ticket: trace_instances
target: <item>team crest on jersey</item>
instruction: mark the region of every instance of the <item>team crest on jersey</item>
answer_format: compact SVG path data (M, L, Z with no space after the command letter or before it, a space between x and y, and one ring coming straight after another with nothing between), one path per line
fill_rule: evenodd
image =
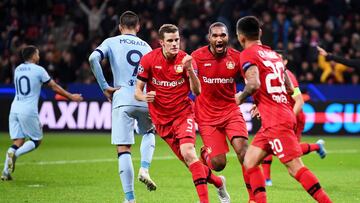
M174 65L175 72L178 73L182 73L183 71L183 65L179 64L178 65Z
M231 61L227 61L226 64L227 69L234 69L235 67L235 62Z
M139 64L138 70L138 74L140 74L144 72L144 68L140 65Z

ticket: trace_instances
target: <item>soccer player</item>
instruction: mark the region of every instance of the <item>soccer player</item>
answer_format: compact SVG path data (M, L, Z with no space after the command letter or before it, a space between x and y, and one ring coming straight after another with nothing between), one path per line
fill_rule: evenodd
M330 198L321 187L317 178L310 170L306 168L301 159L302 152L294 131L296 124L296 119L294 114L288 106L287 91L285 85L287 82L284 76L285 67L280 56L268 47L261 44L260 38L261 34L260 24L257 18L253 16L247 16L238 20L237 25L237 32L238 40L244 49L240 56L241 60L241 67L245 73L246 83L243 91L236 98L239 105L248 97L252 95L262 118L262 133L257 133L246 153L244 161L245 166L250 179L250 183L257 203L266 202L265 180L262 172L259 167L260 162L269 154L272 153L278 157L283 164L287 167L289 174L297 180L303 187L316 201L324 203L331 202Z
M180 38L178 29L175 25L169 24L163 24L159 30L159 35L161 48L156 49L144 56L141 60L135 94L135 98L140 101L144 101L148 102L149 106L150 115L160 136L170 147L179 159L186 164L190 171L201 203L209 203L208 194L207 182L214 184L218 189L218 193L219 197L222 202L229 202L228 194L226 190L224 177L218 177L212 174L209 168L199 161L195 149L195 144L196 136L192 102L188 95L191 89L193 94L199 95L201 91L200 82L195 73L196 66L192 61L192 57L179 49L180 43ZM147 84L146 94L142 92Z
M236 86L235 78L241 76L242 73L240 65L240 52L227 46L229 41L228 32L226 25L220 22L216 22L209 26L208 36L209 44L194 51L192 55L198 69L198 77L200 81L202 90L200 95L196 97L195 104L195 118L199 126L199 130L204 146L201 150L201 158L206 165L213 170L218 171L222 171L226 165L226 154L229 150L226 138L228 138L236 153L239 161L242 165L247 146L248 134L246 124L239 107L235 102ZM248 178L243 167L244 178L250 197L250 201L254 201Z
M83 99L80 94L71 94L58 85L54 80L52 80L45 69L37 64L39 61L39 50L34 46L26 46L22 51L23 63L16 67L14 75L15 90L16 90L14 99L12 103L9 118L9 131L10 137L13 141L12 146L7 150L4 167L1 177L2 180L12 180L11 173L13 173L15 169L15 162L17 158L37 148L40 144L43 137L43 134L38 114L38 102L42 85L46 84L55 92L73 101L82 101ZM25 141L26 137L29 140Z
M288 69L286 69L286 72L293 85L293 94L288 96L289 106L296 116L296 123L295 134L300 145L303 156L313 151L317 152L321 159L325 158L326 152L324 145L325 141L321 139L314 143L300 143L301 139L302 131L304 130L305 122L305 114L302 109L304 103L299 86L298 82L292 72ZM270 169L272 161L272 155L269 155L263 159L262 166L266 182L266 186L272 186L272 182L270 174L272 173ZM286 67L288 61L286 55L282 51L278 50L277 52L281 57L285 67Z
M118 160L118 170L124 193L125 193L125 202L135 202L134 185L134 172L131 155L131 145L135 144L134 135L134 122L137 121L139 132L143 136L140 148L141 156L141 167L139 170L138 179L145 184L150 191L156 190L156 185L149 175L149 169L152 159L155 147L155 143L154 128L149 115L147 103L135 100L134 95L137 73L141 57L151 51L151 47L144 41L136 36L140 27L138 15L131 11L126 11L120 17L119 28L121 35L105 39L101 45L95 49L89 58L90 65L99 85L107 99L112 103L112 125L111 140L112 144L117 146ZM109 58L114 80L114 87L109 86L104 77L100 63L105 58Z

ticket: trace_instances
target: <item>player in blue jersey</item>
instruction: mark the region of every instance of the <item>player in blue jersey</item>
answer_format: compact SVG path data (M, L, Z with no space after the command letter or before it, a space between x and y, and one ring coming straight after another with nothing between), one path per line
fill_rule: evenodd
M14 99L12 103L9 118L9 130L10 136L13 141L13 145L7 150L4 168L1 177L2 180L12 180L11 174L15 169L15 162L18 157L27 153L35 149L40 145L43 135L41 126L38 115L38 102L42 85L46 84L50 87L57 93L73 101L82 101L83 97L79 94L71 94L65 90L52 80L44 68L35 64L37 64L39 60L39 50L34 46L27 46L22 51L22 56L25 62L21 64L15 69L14 78L15 88L16 90ZM25 141L26 137L30 140Z
M151 47L144 41L136 36L140 26L138 17L134 12L126 11L120 17L120 21L119 28L121 35L109 38L103 41L103 43L93 51L89 58L90 65L100 87L106 97L112 104L112 126L111 139L112 144L117 146L119 173L125 197L125 202L135 202L134 187L134 172L131 155L131 145L135 144L134 137L134 123L136 120L139 134L143 134L140 150L141 154L141 166L139 172L138 179L145 184L150 191L156 190L156 185L151 179L149 175L149 167L151 162L155 147L154 127L149 116L147 103L137 101L134 97L136 78L139 64L142 56L151 51ZM100 63L104 58L108 58L113 74L114 87L109 86L103 75L102 68Z

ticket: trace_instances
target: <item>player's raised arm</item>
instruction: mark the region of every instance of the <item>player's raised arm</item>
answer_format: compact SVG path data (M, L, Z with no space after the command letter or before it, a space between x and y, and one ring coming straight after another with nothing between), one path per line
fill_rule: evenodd
M260 85L259 72L257 66L253 65L246 70L245 74L246 84L243 91L242 90L241 94L237 94L235 97L237 104L239 105L243 103L247 97L251 96L258 88L259 90Z
M187 70L187 71L189 78L190 84L190 88L193 94L197 96L198 95L201 93L201 85L199 80L195 73L193 66L192 57L193 56L187 55L183 58L182 62L184 66L185 70Z
M61 95L69 99L69 100L76 101L78 102L83 100L83 96L82 98L81 94L73 94L69 92L64 89L53 80L51 79L49 83L48 84L49 87L53 89L52 90Z

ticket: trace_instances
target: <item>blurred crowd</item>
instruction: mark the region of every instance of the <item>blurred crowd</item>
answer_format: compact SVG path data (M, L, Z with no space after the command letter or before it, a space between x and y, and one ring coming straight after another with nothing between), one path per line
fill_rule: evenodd
M208 26L215 21L225 22L229 29L231 46L241 50L235 36L235 26L238 18L248 15L255 15L259 17L263 24L262 30L263 34L262 39L263 43L275 49L285 50L288 55L289 61L288 67L295 73L300 83L336 83L359 84L360 71L351 67L342 66L332 61L327 61L318 54L316 47L320 46L334 54L350 58L360 58L360 0L211 0L84 0L1 0L0 5L0 84L7 84L12 83L12 76L15 67L22 62L18 51L27 44L33 44L40 48L41 56L40 65L47 69L53 79L62 84L73 83L82 83L89 84L95 82L87 59L89 55L105 38L120 34L117 27L120 14L127 10L132 10L140 16L141 24L140 37L146 41L154 48L159 47L157 31L160 26L165 23L173 23L179 27L182 38L181 47L189 53L207 43ZM103 63L105 76L111 81L111 71L106 59Z

